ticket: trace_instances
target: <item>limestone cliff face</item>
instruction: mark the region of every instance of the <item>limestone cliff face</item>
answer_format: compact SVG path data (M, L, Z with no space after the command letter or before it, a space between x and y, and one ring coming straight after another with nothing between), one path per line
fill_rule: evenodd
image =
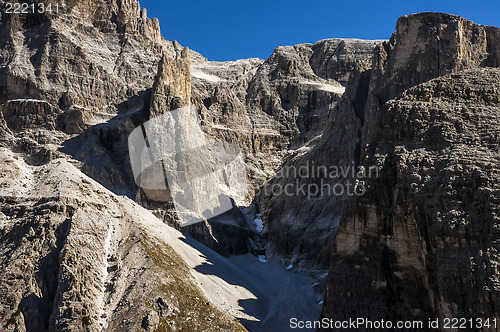
M166 55L163 56L158 66L158 72L151 90L149 108L143 108L143 113L148 120L152 120L164 114L178 109L190 105L191 101L191 75L189 50L185 48L182 50L177 49L175 58L171 59ZM162 190L139 188L136 195L137 199L143 206L151 207L158 206L160 207L164 206L164 210L170 210L172 198L168 189ZM176 218L172 217L169 224L175 225ZM157 132L162 132L165 128L157 128ZM149 174L149 176L154 178L157 174ZM175 215L172 213L168 213L169 217Z
M500 65L498 61L498 28L489 26L482 26L460 17L438 13L421 13L423 14L404 16L399 19L396 26L396 31L388 42L381 47L375 59L373 85L384 92L379 95L381 103L393 98L407 88L439 76L473 67L486 66L496 67Z
M78 13L90 18L95 26L100 28L104 32L116 31L118 32L141 35L146 38L157 42L161 42L162 38L160 31L159 21L156 18L148 19L146 9L141 7L138 1L132 0L122 0L107 2L101 0L81 1L74 0L69 2L69 6L75 14Z
M0 142L1 146L0 235L1 239L0 306L0 329L7 331L95 331L179 329L244 330L234 319L210 305L177 249L170 247L175 243L182 245L182 236L130 199L116 194L132 196L137 189L131 176L126 141L130 132L148 119L150 97L160 61L175 63L176 45L160 38L157 21L148 20L136 1L76 1L57 17L2 16L0 27Z
M437 13L424 13L402 17L398 22L396 31L390 40L377 46L372 64L358 62L356 69L352 72L344 96L329 113L328 124L318 142L310 149L298 150L295 156L285 163L285 167L297 169L303 167L317 171L322 167L337 167L346 171L361 166L378 166L364 164L365 150L376 141L373 135L379 128L383 105L409 88L437 77L469 68L497 65L498 28L481 26L457 16ZM266 230L270 250L283 253L292 261L298 261L302 258L327 265L331 256L329 250L344 207L353 196L339 190L338 194L323 195L314 191L312 196L300 191L299 195L267 194L260 201L267 225ZM314 178L297 176L285 177L280 175L268 183L268 192L275 188L284 188L288 185L299 189L309 185L330 188L338 185L346 191L348 185L354 185L360 178L347 171L345 176L318 175Z
M360 197L352 197L344 202L334 246L331 253L331 265L323 316L330 318L366 317L373 319L418 319L454 317L497 316L498 297L496 232L498 220L498 168L498 116L499 108L498 69L477 67L498 66L496 49L498 28L480 26L456 16L433 13L425 13L401 18L391 41L380 46L375 56L372 68L358 77L366 76L368 88L365 94L358 88L346 94L339 107L339 113L344 113L344 123L354 123L350 138L358 136L358 144L352 144L340 154L337 162L352 162L363 167L378 166L380 177L363 180L368 192ZM340 147L331 141L329 147Z
M353 64L355 69L348 75L351 77L344 94L338 103L331 105L327 112L322 115L324 124L321 132L315 139L290 153L284 160L280 171L276 176L266 183L259 198L259 202L266 226L263 234L266 239L269 254L278 253L292 264L302 264L306 267L318 265L328 266L331 255L330 250L345 202L355 189L356 179L352 172L356 167L356 156L359 152L360 132L362 123L361 119L368 91L371 70L367 70L370 66L369 57Z
M152 88L149 116L152 118L173 110L191 105L191 65L189 49L185 48L181 51L178 50L175 59L170 59L164 55L158 66L158 73L155 79L155 82Z
M161 59L170 63L176 63L176 53L181 47L160 37L157 21L148 19L145 10L141 10L137 1L75 1L58 15L38 21L34 17L6 16L1 25L0 71L1 97L0 103L7 121L16 129L24 122L23 143L14 147L20 152L46 151L45 155L61 156L58 146L65 142L63 150L82 162L82 170L116 192L129 195L138 189L131 178L127 159L126 140L128 134L148 118L151 90L158 72L158 66ZM11 20L34 20L31 24L12 28ZM68 142L69 136L82 133L80 138ZM189 50L190 57L202 57ZM191 77L186 69L187 81Z
M97 1L78 1L75 8L67 8L69 12L47 20L37 21L32 16L22 17L16 15L6 16L1 28L3 46L0 54L2 85L2 102L7 99L31 97L46 100L67 110L74 105L92 109L96 113L106 113L106 107L113 103L119 103L147 88L156 73L155 63L160 59L163 41L160 37L159 26L141 15L137 1L113 1L109 2ZM12 26L16 20L34 20L31 24L17 27ZM23 35L19 30L26 31Z
M351 73L355 71L360 62L371 62L372 55L375 47L383 41L375 41L351 39L338 39L334 38L320 41L316 43L312 46L313 54L309 61L312 69L315 74L325 79L333 79L339 82L345 87L349 80Z
M261 66L249 86L249 95L247 99L251 107L257 108L279 120L280 137L291 141L291 148L296 148L321 134L329 111L345 90L344 83L357 64L371 58L377 41L364 41L344 39L331 39L312 44L278 47L268 60ZM256 126L261 126L257 121Z
M496 69L476 69L442 77L407 90L399 97L386 103L373 145L365 155L365 162L380 165L382 177L367 183L370 187L368 194L351 202L344 210L332 255L333 259L327 291L327 303L324 309L324 316L338 318L353 317L362 315L374 319L425 319L429 317L471 317L480 316L499 317L495 308L499 305L498 275L495 267L498 262L497 246L499 214L498 208L499 190L498 149L499 79L500 71Z
M424 13L414 15L404 16L399 19L394 33L390 40L379 47L375 56L371 74L370 86L363 119L370 123L376 123L380 106L390 99L394 98L408 88L446 74L457 72L470 68L483 67L500 67L498 60L500 52L498 47L499 41L499 28L479 25L460 17L439 13ZM369 126L365 126L364 138L368 141L370 134Z

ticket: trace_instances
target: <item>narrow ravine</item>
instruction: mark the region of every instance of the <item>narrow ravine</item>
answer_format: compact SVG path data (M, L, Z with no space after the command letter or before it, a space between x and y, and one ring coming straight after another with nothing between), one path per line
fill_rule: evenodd
M106 328L107 322L107 316L105 307L106 301L106 285L108 278L109 271L108 273L109 264L108 259L110 255L111 242L113 231L113 225L109 224L104 244L104 251L102 264L101 277L101 295L97 302L98 314L98 325L103 332Z

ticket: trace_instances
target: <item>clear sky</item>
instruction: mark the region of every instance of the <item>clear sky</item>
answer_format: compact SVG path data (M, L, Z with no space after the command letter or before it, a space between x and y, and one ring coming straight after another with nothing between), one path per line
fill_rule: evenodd
M163 37L169 40L176 40L181 44L199 52L210 60L224 61L255 57L266 59L278 45L291 45L308 42L313 43L321 39L337 37L371 39L388 39L394 30L397 19L402 15L426 11L438 11L459 15L480 24L500 26L500 0L487 1L483 0L428 0L370 1L360 2L349 0L336 1L320 0L258 0L248 1L244 0L200 1L178 0L139 0L142 6L147 8L149 18L156 17L160 20Z

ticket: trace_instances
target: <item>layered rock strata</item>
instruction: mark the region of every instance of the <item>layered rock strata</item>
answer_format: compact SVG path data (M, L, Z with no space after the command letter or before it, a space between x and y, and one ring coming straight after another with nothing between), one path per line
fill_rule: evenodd
M330 134L302 156L291 162L292 166L329 165L377 168L378 172L374 177L345 176L340 178L318 177L332 184L339 183L345 185L350 179L362 185L365 190L363 195L316 196L309 202L299 197L284 204L285 199L273 197L262 202L269 225L269 237L274 238L275 250L285 252L292 260L312 257L331 265L323 316L337 320L361 317L377 320L426 320L430 318L471 317L486 316L497 319L498 294L496 266L498 207L498 152L498 69L490 67L498 67L498 28L481 26L456 16L436 13L424 13L402 17L391 40L378 47L371 66L359 69L350 79L346 93L336 107ZM330 248L317 254L312 248L319 243ZM306 178L301 183L318 183L318 179ZM335 236L321 236L324 228ZM292 215L305 216L298 221L292 221ZM289 244L303 243L301 250Z

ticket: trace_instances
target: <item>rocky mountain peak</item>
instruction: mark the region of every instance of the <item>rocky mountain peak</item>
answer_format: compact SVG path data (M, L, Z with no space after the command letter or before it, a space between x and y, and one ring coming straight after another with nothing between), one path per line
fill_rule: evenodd
M186 47L180 50L177 48L175 52L175 58L173 59L164 54L158 65L158 72L152 90L150 109L150 117L154 117L169 111L177 109L191 104L191 61L188 47Z
M73 7L68 8L75 14L76 13L88 18L93 22L95 26L99 26L104 32L115 30L119 32L138 33L145 37L158 42L162 39L160 31L159 21L155 18L151 19L147 18L147 10L141 7L139 2L135 0L113 0L109 1L101 0L91 0L89 1L73 1Z
M500 30L447 14L425 13L401 17L390 40L325 39L314 43L278 47L267 60L251 59L223 62L207 61L201 55L161 37L157 19L150 20L135 0L72 1L60 16L3 16L0 25L0 236L0 325L8 331L111 330L242 330L235 317L254 330L282 330L292 312L313 320L320 310L319 295L290 294L297 284L251 274L254 264L262 264L264 257L245 256L254 263L240 269L235 260L216 255L263 254L289 277L289 270L315 272L317 289L326 290L322 316L338 320L353 317L423 319L429 316L498 317L500 283L498 275L499 183L499 93L500 67ZM198 154L187 154L194 162L184 169L204 174L225 167L223 174L186 189L185 194L209 192L236 179L243 195L238 200L236 190L223 191L232 208L219 215L201 213L203 221L192 225L181 224L166 180L161 188L139 189L130 160L128 138L149 121L188 105L196 105L196 125L186 127L179 145L208 141L231 143L207 146L219 166ZM373 178L358 178L355 166L376 167L379 173ZM184 168L163 164L161 175ZM359 198L347 193L362 186L367 190ZM233 160L244 162L237 172ZM142 181L154 173L142 172Z
M490 66L491 67L499 67L500 45L500 29L496 27L479 25L462 17L449 14L429 12L403 16L397 21L396 30L389 41L379 46L374 58L373 71L374 84L378 87L377 95L382 103L397 96L405 89L424 82L436 77L470 68Z
M309 61L312 69L315 74L325 79L333 79L339 82L345 87L349 80L350 74L362 65L364 66L371 61L374 50L377 45L383 42L382 40L371 40L349 39L332 38L319 41L311 46L314 52Z

